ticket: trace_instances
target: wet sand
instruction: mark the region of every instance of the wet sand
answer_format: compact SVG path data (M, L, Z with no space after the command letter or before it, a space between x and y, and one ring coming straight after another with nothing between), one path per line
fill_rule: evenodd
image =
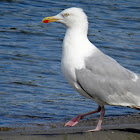
M103 122L102 131L96 132L87 132L87 130L89 130L94 129L98 120L99 119L92 119L80 121L78 125L74 127L63 127L64 123L52 124L49 129L46 129L42 126L34 128L34 126L30 127L18 128L0 128L0 140L140 140L140 112L139 114L135 114L131 115L121 116L105 118Z

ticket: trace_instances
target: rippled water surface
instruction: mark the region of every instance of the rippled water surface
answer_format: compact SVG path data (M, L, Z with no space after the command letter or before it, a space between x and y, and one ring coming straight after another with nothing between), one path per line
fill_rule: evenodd
M86 99L77 93L68 85L61 72L60 62L61 60L61 47L65 31L65 27L58 23L43 24L41 21L44 17L58 14L61 10L74 6L83 8L88 16L89 22L89 38L92 43L105 53L116 59L120 63L127 68L135 72L140 73L140 4L140 0L86 0L61 0L57 1L47 0L38 0L34 1L28 0L1 0L0 3L0 80L0 127L24 124L44 124L46 125L52 122L63 122L73 117L78 114L93 110L98 106L91 100ZM136 112L138 111L128 108L107 106L106 116L113 115L120 115ZM89 117L93 118L96 115Z

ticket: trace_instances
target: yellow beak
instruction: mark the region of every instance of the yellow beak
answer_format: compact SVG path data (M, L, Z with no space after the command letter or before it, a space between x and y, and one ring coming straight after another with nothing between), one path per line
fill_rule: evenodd
M42 21L43 23L56 22L58 19L53 16L51 17L45 17Z

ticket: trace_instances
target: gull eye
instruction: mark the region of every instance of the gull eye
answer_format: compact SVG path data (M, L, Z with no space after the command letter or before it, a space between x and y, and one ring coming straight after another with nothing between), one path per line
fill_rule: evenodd
M67 13L65 13L64 16L67 17L70 15Z

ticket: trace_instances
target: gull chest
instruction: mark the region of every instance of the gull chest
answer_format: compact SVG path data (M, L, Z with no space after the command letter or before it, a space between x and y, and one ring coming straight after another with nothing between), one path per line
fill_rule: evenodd
M69 83L75 90L76 87L75 86L76 80L75 69L81 69L85 67L85 66L84 62L83 57L80 57L74 56L74 53L73 56L70 56L70 53L68 57L68 54L66 57L62 57L61 65L62 71L66 79Z

